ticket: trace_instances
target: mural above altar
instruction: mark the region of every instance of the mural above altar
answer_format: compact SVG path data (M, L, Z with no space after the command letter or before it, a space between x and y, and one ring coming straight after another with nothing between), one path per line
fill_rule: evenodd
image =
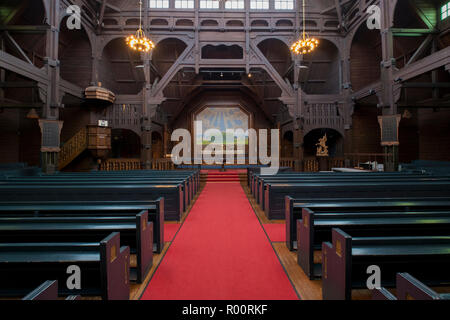
M243 144L247 145L248 143L249 116L237 107L207 107L197 114L195 120L202 122L202 132L196 132L195 140L197 144L206 145L210 144L211 140L204 139L204 133L211 129L217 129L222 133L223 139L223 144L231 143L226 138L226 130L230 129L235 131L241 129L240 134L238 131L234 139L233 144Z

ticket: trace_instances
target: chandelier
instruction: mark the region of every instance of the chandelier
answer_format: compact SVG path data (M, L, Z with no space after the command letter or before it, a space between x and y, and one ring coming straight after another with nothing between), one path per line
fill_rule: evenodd
M294 43L292 44L291 48L290 48L293 53L298 54L306 54L312 52L319 45L319 41L313 37L314 38L309 38L306 33L305 6L305 0L303 0L303 27L302 38L301 38Z
M140 9L140 13L139 28L136 33L135 35L131 35L126 38L126 42L129 47L134 50L142 52L148 52L154 48L155 44L145 36L145 34L142 28L142 2L141 0L139 1Z

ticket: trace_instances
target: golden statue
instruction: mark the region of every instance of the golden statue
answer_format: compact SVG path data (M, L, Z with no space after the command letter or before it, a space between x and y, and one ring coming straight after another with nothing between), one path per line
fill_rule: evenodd
M323 137L319 139L319 143L316 144L317 148L316 156L320 156L324 157L325 156L329 156L328 151L328 146L326 145L327 139L326 133Z

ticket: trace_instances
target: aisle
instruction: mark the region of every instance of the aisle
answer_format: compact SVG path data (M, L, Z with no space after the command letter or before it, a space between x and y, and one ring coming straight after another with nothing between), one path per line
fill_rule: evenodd
M290 282L260 224L239 182L212 183L208 182L185 221L142 296L143 300L197 300L201 299L210 300L293 299L299 299Z

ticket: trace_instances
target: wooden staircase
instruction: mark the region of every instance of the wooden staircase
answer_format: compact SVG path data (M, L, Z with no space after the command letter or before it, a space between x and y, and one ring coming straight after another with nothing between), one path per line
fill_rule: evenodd
M81 153L87 149L90 151L95 158L101 158L105 157L111 148L111 130L110 128L94 126L95 125L89 125L89 126L81 128L77 133L62 146L59 155L59 164L58 169L60 170L64 168L77 158Z
M85 150L87 149L88 143L87 128L85 127L78 131L75 135L64 144L61 149L59 155L59 171L65 167L69 164Z

